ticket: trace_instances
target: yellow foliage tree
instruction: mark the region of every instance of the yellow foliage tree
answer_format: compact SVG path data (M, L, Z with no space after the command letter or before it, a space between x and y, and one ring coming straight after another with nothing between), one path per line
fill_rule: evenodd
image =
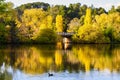
M91 24L92 20L91 9L89 7L86 11L86 15L84 21L85 26L87 24Z
M53 17L49 15L47 17L47 27L51 29L53 28Z
M56 18L56 28L57 30L55 31L59 32L63 32L63 20L62 15L57 15Z
M27 9L25 10L24 11L24 12L21 18L21 21L17 20L16 21L17 26L18 30L18 36L20 39L20 40L24 42L30 40L35 40L40 33L41 30L49 28L52 29L52 26L53 20L52 16L48 15L47 12L42 9Z
M47 14L46 13L46 12L41 9L29 9L31 10L27 9L24 11L24 13L22 17L22 22L26 24L26 26L39 27L43 24L43 22L45 19Z

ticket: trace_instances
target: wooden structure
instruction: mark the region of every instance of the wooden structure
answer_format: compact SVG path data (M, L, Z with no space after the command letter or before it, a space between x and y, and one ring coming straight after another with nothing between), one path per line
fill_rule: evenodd
M76 33L72 32L57 32L57 34L62 36L63 37L70 37L74 34Z
M63 38L62 42L65 43L71 43L72 41L71 40L71 36L76 33L72 32L57 32L57 34L63 37Z

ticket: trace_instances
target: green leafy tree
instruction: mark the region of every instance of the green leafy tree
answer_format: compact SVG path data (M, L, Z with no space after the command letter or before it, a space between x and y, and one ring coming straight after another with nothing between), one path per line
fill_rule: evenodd
M6 8L5 5L6 5L4 1L5 0L0 0L0 14L5 12Z
M56 43L57 36L54 30L50 29L51 28L47 28L45 29L41 29L39 34L35 40L36 43Z
M48 3L38 2L35 2L31 3L23 4L17 7L16 10L17 10L19 15L22 15L24 11L24 10L29 9L37 8L38 9L42 8L43 10L47 11L49 9L50 5Z
M120 12L120 7L119 5L116 9L117 12Z
M0 38L1 38L0 42L4 42L4 43L8 42L6 43L11 42L11 39L13 35L10 35L14 32L12 32L12 28L14 27L14 21L16 17L16 14L14 9L13 8L13 3L9 2L5 2L4 0L0 0Z
M112 6L110 10L109 9L108 13L112 13L116 12L115 6Z

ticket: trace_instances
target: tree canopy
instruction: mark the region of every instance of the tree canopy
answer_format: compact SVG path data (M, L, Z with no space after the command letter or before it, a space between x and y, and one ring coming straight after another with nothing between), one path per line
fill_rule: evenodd
M72 40L75 42L82 43L113 43L120 42L119 28L120 22L120 7L119 5L116 9L114 6L111 6L111 10L107 11L103 8L102 7L96 8L92 5L92 6L83 5L80 3L70 4L69 6L61 5L51 5L47 3L40 2L36 2L24 4L15 8L13 8L14 4L10 2L5 2L4 0L0 0L0 43L5 42L5 43L8 42L10 43L15 42L24 42L24 43L28 42L33 43L38 41L43 38L44 35L47 36L46 42L48 42L47 39L50 40L56 40L50 42L56 42L57 38L58 37L53 37L55 36L57 32L72 32L76 33L72 36ZM53 38L54 39L49 38L47 34L45 34L46 31L48 31ZM42 37L41 35L42 33Z

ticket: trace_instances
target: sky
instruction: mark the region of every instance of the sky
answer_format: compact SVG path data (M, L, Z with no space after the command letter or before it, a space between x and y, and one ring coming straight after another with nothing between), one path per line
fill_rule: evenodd
M120 0L6 0L8 3L9 1L14 3L15 7L17 6L21 6L19 5L33 2L42 2L49 3L51 5L57 5L55 4L62 5L66 5L67 6L71 3L78 3L78 2L82 4L82 5L85 4L89 6L94 5L94 7L102 7L106 9L107 10L109 10L113 4L115 7L120 6Z

